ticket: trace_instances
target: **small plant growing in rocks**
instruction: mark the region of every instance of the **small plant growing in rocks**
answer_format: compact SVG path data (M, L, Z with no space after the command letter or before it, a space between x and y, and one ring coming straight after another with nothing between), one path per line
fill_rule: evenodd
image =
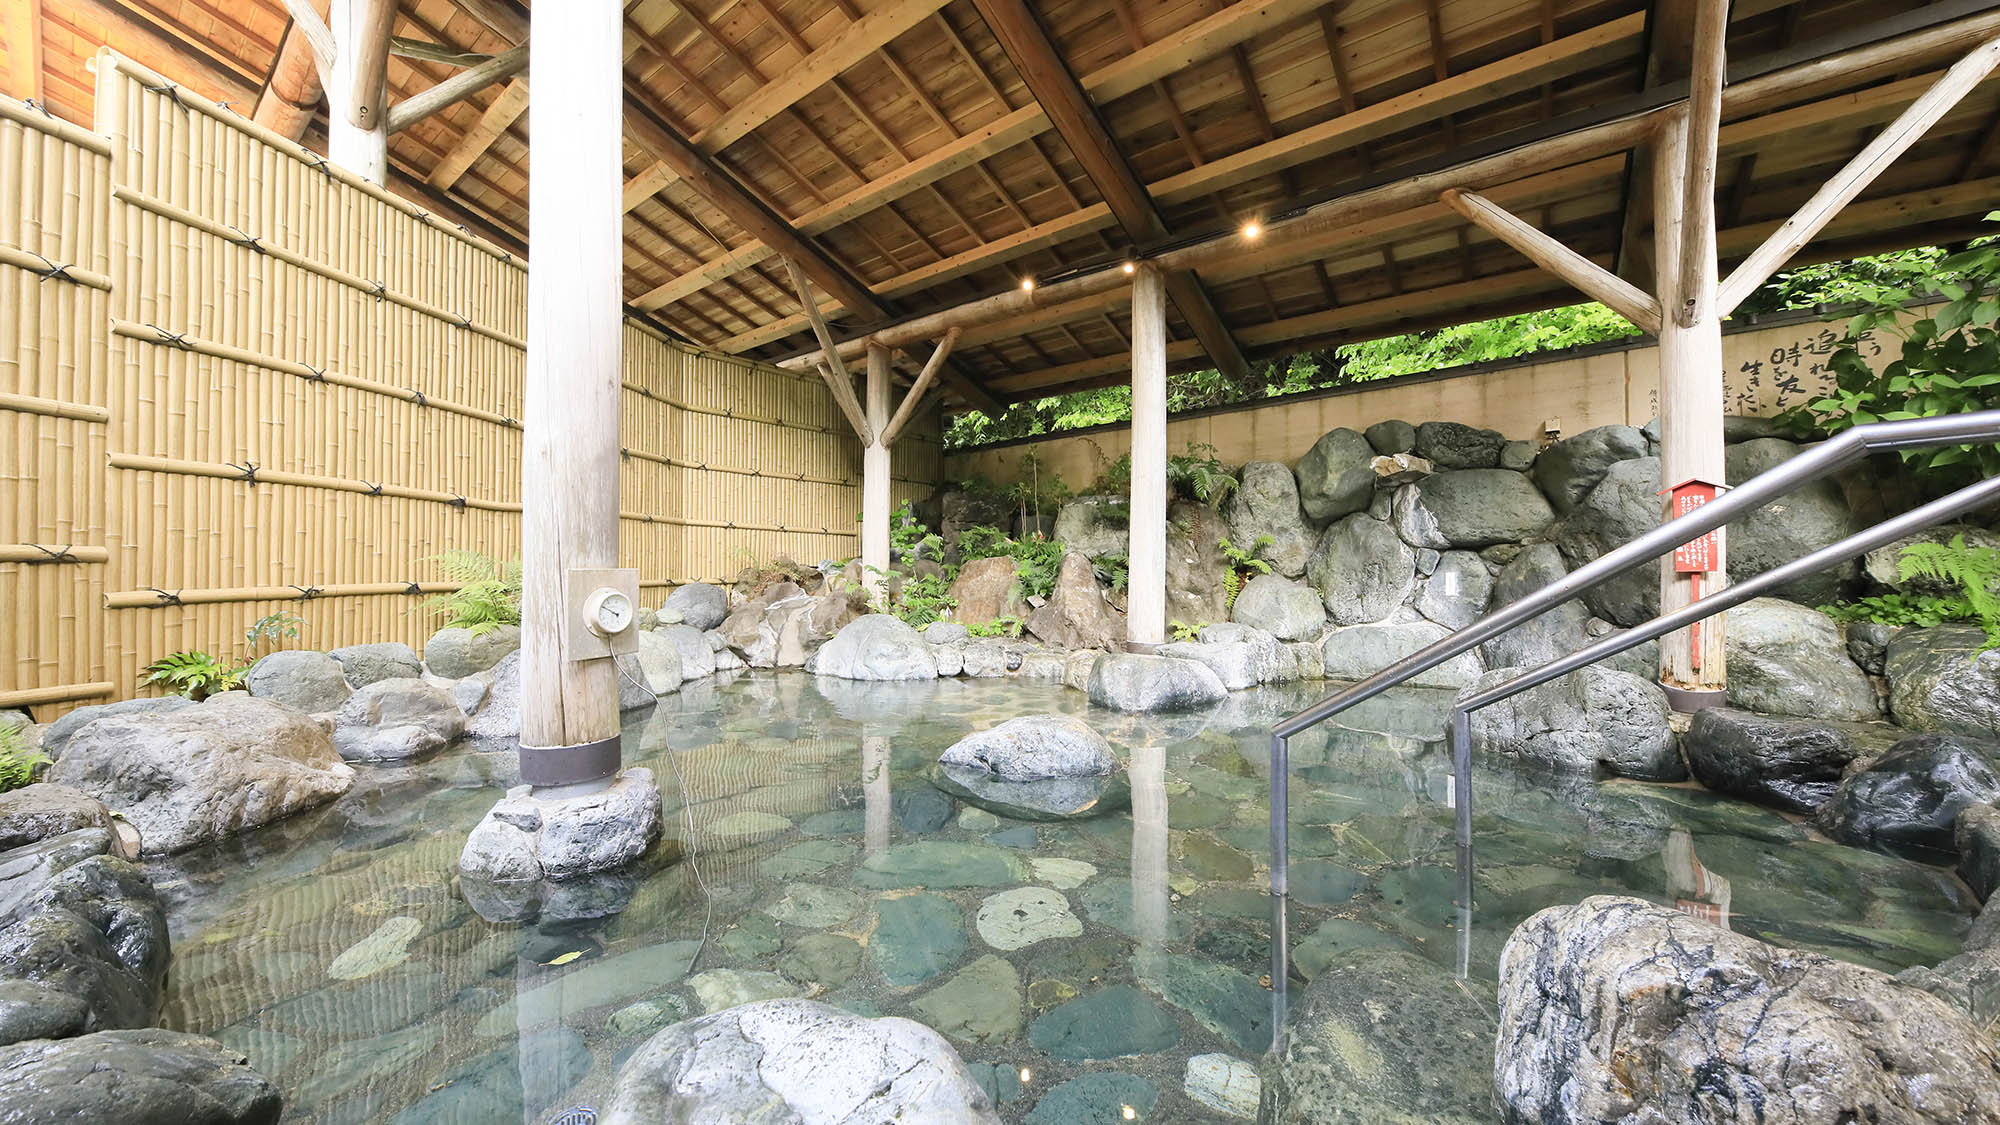
M20 727L0 726L0 793L24 787L36 781L40 773L52 760L29 745Z
M445 627L462 627L479 636L503 625L518 625L521 621L522 576L520 562L516 558L503 563L478 552L454 549L434 557L449 580L459 584L459 590L434 595L426 601L426 607L445 616Z
M184 650L164 657L146 666L143 684L163 686L168 690L196 701L202 700L211 695L235 689L241 686L248 669L248 665L239 665L220 660L201 650Z

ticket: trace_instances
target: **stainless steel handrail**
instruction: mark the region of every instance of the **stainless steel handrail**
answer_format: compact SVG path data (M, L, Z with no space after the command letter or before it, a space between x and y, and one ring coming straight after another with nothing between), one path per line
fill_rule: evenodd
M1681 518L1670 520L1579 569L1400 660L1372 676L1273 725L1270 785L1272 847L1273 955L1271 976L1274 1042L1282 1036L1287 1003L1288 944L1288 739L1579 595L1871 453L1904 448L2000 441L2000 410L1951 416L1876 423L1856 427L1771 469ZM1922 528L1993 501L1995 482L1987 480L1775 569L1769 574L1723 590L1646 625L1622 632L1547 666L1562 669L1518 688L1524 690L1599 659L1695 622L1794 578L1875 548ZM1470 755L1454 753L1454 801L1461 856L1470 846ZM1469 709L1454 710L1450 726L1455 747L1462 727L1469 741ZM1880 539L1878 533L1891 526L1904 529ZM1466 883L1470 864L1463 864L1459 882ZM1948 510L1948 514L1925 520L1924 514ZM1535 677L1537 671L1494 691Z

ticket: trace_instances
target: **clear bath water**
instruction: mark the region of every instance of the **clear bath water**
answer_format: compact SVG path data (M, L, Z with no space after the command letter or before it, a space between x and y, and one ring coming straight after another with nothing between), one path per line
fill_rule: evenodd
M523 924L487 922L458 896L453 865L467 833L513 778L513 756L460 745L414 767L368 768L342 801L233 841L151 865L169 904L175 945L165 1022L236 1046L284 1090L287 1120L302 1122L545 1122L574 1107L602 1105L618 1065L660 1026L742 998L803 994L869 1015L903 1015L944 1028L1013 1121L1081 1120L1082 1104L1115 1120L1212 1120L1182 1089L1188 1057L1219 1052L1254 1062L1269 1039L1268 725L1322 693L1322 684L1243 691L1206 715L1134 717L1103 711L1056 684L1004 680L861 684L793 674L749 674L693 686L626 720L625 762L654 769L676 837L689 836L700 872L680 862L606 890L624 909L593 921ZM1499 951L1512 927L1537 909L1599 893L1634 894L1725 922L1737 931L1892 971L1955 954L1972 906L1949 871L1825 842L1790 818L1684 787L1537 778L1482 764L1475 776L1477 898L1468 931L1456 906L1449 759L1439 737L1449 694L1406 689L1293 743L1291 938L1299 967L1313 973L1356 944L1405 948L1462 979L1465 1004L1491 1022ZM1131 808L1072 823L1035 823L996 817L947 798L926 777L939 752L961 736L1020 714L1082 715L1116 743L1130 764ZM1097 1102L1048 1095L1065 1081L1108 1071L1139 1080L1097 1087Z

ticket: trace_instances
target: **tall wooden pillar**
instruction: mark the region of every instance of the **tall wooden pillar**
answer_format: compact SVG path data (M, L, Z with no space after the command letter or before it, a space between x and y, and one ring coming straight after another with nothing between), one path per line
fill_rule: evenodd
M618 566L622 312L622 87L622 21L616 4L536 5L532 38L538 85L562 96L536 99L528 107L537 155L529 186L533 251L530 271L523 470L523 638L521 671L523 771L527 777L531 760L569 764L563 783L610 776L618 770L619 674L612 659L571 660L564 649L565 572L580 568L610 568Z
M1715 136L1692 137L1688 113L1674 114L1654 140L1656 252L1662 320L1659 342L1662 489L1693 479L1720 485L1725 483L1723 420L1725 410L1720 316L1716 312L1717 263L1711 173L1693 208L1685 207L1687 177L1713 169ZM1726 685L1724 618L1719 615L1660 640L1660 677L1680 710L1718 700ZM1673 555L1661 560L1661 610L1670 613L1726 585L1726 528L1714 532L1714 571L1696 574L1678 573ZM1670 516L1667 497L1661 496L1663 516ZM1710 205L1700 205L1704 190Z
M1165 285L1160 271L1142 263L1132 277L1132 355L1131 494L1128 558L1127 644L1138 649L1165 642L1165 578L1167 489Z
M331 0L328 24L335 41L330 80L325 88L329 109L329 155L333 162L378 184L386 183L388 120L385 80L389 41L397 9L396 0Z
M890 417L892 391L889 353L887 349L871 344L868 349L864 408L869 440L863 455L863 507L862 556L866 584L872 601L879 597L890 563L890 534L892 469L890 449L885 439Z

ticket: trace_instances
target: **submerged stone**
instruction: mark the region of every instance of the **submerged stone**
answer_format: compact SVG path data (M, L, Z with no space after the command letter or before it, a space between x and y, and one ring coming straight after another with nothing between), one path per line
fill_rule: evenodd
M874 930L868 942L872 960L889 985L904 987L923 983L956 963L965 950L968 941L961 910L953 901L937 895L922 892L878 900Z
M798 992L794 985L776 973L723 968L706 971L689 978L689 984L707 1014L753 1002L796 996Z
M867 858L854 874L854 882L860 886L881 889L922 886L937 887L1004 886L1028 880L1028 866L1011 851L986 845L939 841L927 841L892 846Z
M826 933L812 933L798 936L776 960L776 969L793 979L820 989L837 988L851 978L859 967L863 951L859 943L845 936Z
M1256 1118L1261 1092L1261 1081L1253 1064L1224 1054L1214 1053L1192 1056L1187 1061L1183 1089L1188 1098L1204 1108L1228 1117L1247 1120Z
M1097 816L1130 806L1130 785L1122 772L1104 776L1081 776L1032 781L1005 781L979 770L940 764L931 771L931 780L942 791L997 814L1018 819L1041 821L1069 820Z
M1225 966L1193 956L1142 951L1134 963L1137 978L1144 987L1191 1014L1200 1025L1240 1048L1252 1052L1268 1048L1271 1042L1271 996L1256 980Z
M1023 887L987 896L976 915L976 925L981 938L996 949L1019 950L1046 940L1079 936L1082 932L1082 923L1071 911L1067 899L1060 892L1040 887Z
M825 929L851 919L861 909L862 901L859 895L844 888L805 883L794 883L773 903L763 908L765 912L779 921L809 929Z
M1085 1075L1056 1085L1044 1093L1026 1119L1028 1125L1124 1125L1129 1121L1150 1119L1158 1098L1158 1087L1149 1079L1121 1072L1104 1072Z
M911 1008L924 1023L952 1038L968 1042L981 1043L1012 1040L1022 1026L1023 997L1020 977L1016 969L1002 958L989 954L971 963L950 980L914 1002Z
M1062 1004L1037 1019L1030 1027L1030 1043L1055 1058L1072 1060L1097 1059L1149 1053L1170 1049L1178 1043L1181 1035L1172 1018L1156 1003L1128 985L1115 985Z

